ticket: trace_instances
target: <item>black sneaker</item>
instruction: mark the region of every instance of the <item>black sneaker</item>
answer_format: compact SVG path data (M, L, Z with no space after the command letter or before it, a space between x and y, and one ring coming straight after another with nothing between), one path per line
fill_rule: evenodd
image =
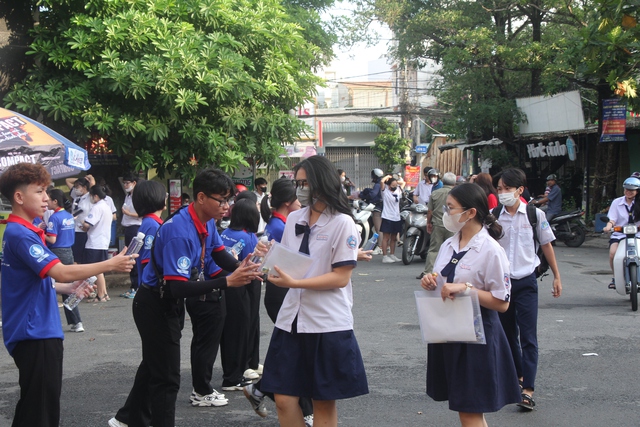
M221 389L225 391L243 391L244 387L249 385L252 384L252 381L243 377L242 377L239 383L234 385L225 385L224 382L221 388Z
M416 279L420 280L424 277L425 273L423 272L421 273L417 276L416 275Z

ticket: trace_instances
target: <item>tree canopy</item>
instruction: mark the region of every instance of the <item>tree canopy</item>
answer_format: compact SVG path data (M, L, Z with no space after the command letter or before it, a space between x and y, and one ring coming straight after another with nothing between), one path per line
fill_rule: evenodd
M278 164L283 144L296 140L305 125L288 112L312 98L319 80L311 71L329 58L328 53L305 38L302 28L277 0L41 0L39 24L32 30L33 40L28 53L34 57L35 66L24 81L14 86L5 98L5 105L42 120L53 128L74 133L79 142L98 136L105 138L114 152L127 158L139 169L157 168L160 172L175 171L184 176L194 176L194 165L214 164L226 170L234 169L248 157L270 164ZM310 39L322 36L312 14L307 14L306 24L317 31ZM287 6L290 11L300 7L291 1Z

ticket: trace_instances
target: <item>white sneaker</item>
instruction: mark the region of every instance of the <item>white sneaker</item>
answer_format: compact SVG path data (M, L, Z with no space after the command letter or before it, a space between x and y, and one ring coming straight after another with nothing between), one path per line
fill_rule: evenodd
M264 366L261 364L259 364L257 368L253 370L258 374L261 375L263 374L263 370ZM1 323L0 325L1 327Z
M384 255L382 259L382 263L394 263L395 261L389 256L388 255Z
M382 252L381 248L378 246L373 250L372 255L381 255L382 253Z
M114 417L112 417L108 422L108 426L111 427L128 427L128 425L119 421Z
M312 413L311 415L305 416L304 419L305 423L305 427L313 427L314 416Z
M252 369L247 369L243 374L244 377L251 380L258 379L260 376L257 372Z
M70 331L73 332L84 332L85 330L83 327L82 321L78 323L70 326Z
M394 253L389 256L394 262L401 262L401 259L397 258Z
M222 395L215 390L210 394L204 396L199 394L193 391L190 398L192 406L199 407L207 407L214 406L218 407L220 406L224 406L228 404L228 400Z

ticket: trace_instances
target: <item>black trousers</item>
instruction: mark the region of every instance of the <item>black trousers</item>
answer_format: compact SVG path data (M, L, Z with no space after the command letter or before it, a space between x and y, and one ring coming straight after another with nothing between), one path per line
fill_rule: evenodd
M59 425L60 411L60 402L63 366L63 344L61 339L50 339L21 341L16 346L13 352L13 358L19 372L20 398L16 406L12 427L55 427Z
M248 285L246 286L249 299L249 309L248 348L247 353L248 367L252 369L257 369L259 365L260 324L260 303L262 286L260 281L253 281Z
M151 424L155 427L175 427L175 406L180 384L180 345L181 333L184 323L184 299L160 299L159 293L141 286L134 299L133 304L133 316L142 341L142 360L137 371L133 386L124 406L116 413L116 419L132 427L147 427Z
M250 302L246 286L236 288L229 288L225 289L225 293L227 314L220 343L221 356L221 360L223 371L223 386L231 386L240 383L244 372L248 366L247 362L248 348L248 339L250 315Z
M132 226L124 227L125 246L128 246L133 238L136 237L139 230L139 225L132 225ZM134 289L138 289L138 273L137 268L133 268L130 272L131 288Z
M211 383L213 368L218 351L225 323L226 311L226 300L224 296L225 290L207 294L205 301L198 297L187 298L185 303L186 309L191 319L193 335L190 350L192 382L193 388L199 395L207 395L213 392Z
M73 252L72 248L64 248L51 248L51 250L60 260L63 265L72 265L74 262ZM68 325L74 325L82 321L79 312L79 306L76 306L73 310L69 310L64 306L64 312L66 319ZM70 296L65 294L61 294L62 300L64 301Z

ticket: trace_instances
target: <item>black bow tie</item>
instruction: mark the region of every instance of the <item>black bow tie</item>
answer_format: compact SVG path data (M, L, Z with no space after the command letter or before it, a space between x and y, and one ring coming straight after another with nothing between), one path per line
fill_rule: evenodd
M303 238L300 246L299 251L306 254L310 254L309 249L309 241L310 229L309 225L305 224L301 224L295 223L295 230L296 236L303 234Z

